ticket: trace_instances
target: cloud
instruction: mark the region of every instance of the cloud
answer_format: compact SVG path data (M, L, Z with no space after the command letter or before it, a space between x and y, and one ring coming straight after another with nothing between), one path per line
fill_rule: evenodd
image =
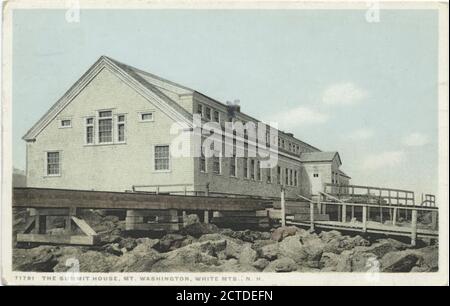
M362 128L353 131L348 134L343 136L345 138L353 141L366 140L371 138L374 134L373 130L366 128Z
M422 146L428 143L428 139L426 135L419 133L412 133L403 138L402 143L406 146Z
M334 84L325 89L322 99L323 103L327 105L354 105L360 102L367 96L367 92L359 87L355 84L351 82L344 82L340 83Z
M392 167L396 166L404 161L406 157L404 151L387 151L376 154L372 154L368 156L364 159L362 164L362 168L366 170L375 170L383 168Z
M303 106L298 107L277 113L276 113L270 117L266 118L265 122L278 122L278 127L284 129L298 127L298 126L311 125L325 123L328 119L328 115L316 110Z

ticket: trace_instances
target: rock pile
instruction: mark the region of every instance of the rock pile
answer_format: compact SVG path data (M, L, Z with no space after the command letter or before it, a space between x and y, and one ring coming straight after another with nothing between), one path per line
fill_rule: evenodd
M197 272L290 272L294 271L355 272L429 272L438 270L438 246L430 246L414 250L408 245L392 239L380 239L371 242L360 236L346 236L337 231L324 231L319 234L295 227L281 227L269 232L262 232L249 230L235 231L228 229L220 229L213 225L200 223L198 219L192 218L190 224L178 232L164 235L158 238L139 238L127 237L122 224L117 217L100 215L91 212L85 218L101 236L101 246L91 247L55 246L40 246L27 249L17 248L13 249L13 269L21 271L31 271L60 272L78 270L82 272L176 272L186 271Z

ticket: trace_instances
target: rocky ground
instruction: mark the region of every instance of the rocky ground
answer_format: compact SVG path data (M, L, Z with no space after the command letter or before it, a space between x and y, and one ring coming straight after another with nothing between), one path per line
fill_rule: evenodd
M107 215L98 211L85 211L83 218L101 235L101 245L92 247L56 246L43 245L32 247L15 244L13 251L13 270L24 271L63 272L72 269L74 264L79 265L80 272L179 272L183 271L198 272L290 272L294 271L305 272L365 272L430 272L438 270L438 246L423 246L419 248L412 248L407 244L391 239L380 238L368 240L360 236L346 236L337 231L324 231L318 234L294 227L282 227L266 232L249 230L239 231L218 228L214 225L200 223L194 214L190 216L189 225L178 232L159 236L138 237L123 231L124 225L116 216ZM25 223L26 216L22 213L16 213L15 231L20 230L20 226ZM61 233L62 229L53 229L53 233Z

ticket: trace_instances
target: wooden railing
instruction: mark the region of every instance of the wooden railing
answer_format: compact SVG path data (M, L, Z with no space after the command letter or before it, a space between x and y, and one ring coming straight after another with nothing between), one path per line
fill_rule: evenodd
M354 185L337 185L328 183L324 185L324 192L332 195L338 198L349 202L360 203L367 203L397 205L415 205L415 197L413 191L398 189L378 187Z

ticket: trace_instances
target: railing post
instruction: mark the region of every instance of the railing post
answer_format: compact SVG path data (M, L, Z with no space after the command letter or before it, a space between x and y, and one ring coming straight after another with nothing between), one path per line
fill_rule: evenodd
M414 246L416 245L417 231L417 210L415 209L412 210L411 219L412 217L411 224L411 245Z
M313 232L314 230L314 204L311 200L310 205L310 231Z
M362 227L363 232L366 232L367 230L367 208L368 208L367 206L363 206L362 209L362 217L363 229Z
M394 207L392 217L392 225L395 226L396 224L397 216L397 212L398 208L396 207Z
M280 202L281 208L281 225L282 227L286 226L286 219L285 202L285 189L283 185L281 188Z

